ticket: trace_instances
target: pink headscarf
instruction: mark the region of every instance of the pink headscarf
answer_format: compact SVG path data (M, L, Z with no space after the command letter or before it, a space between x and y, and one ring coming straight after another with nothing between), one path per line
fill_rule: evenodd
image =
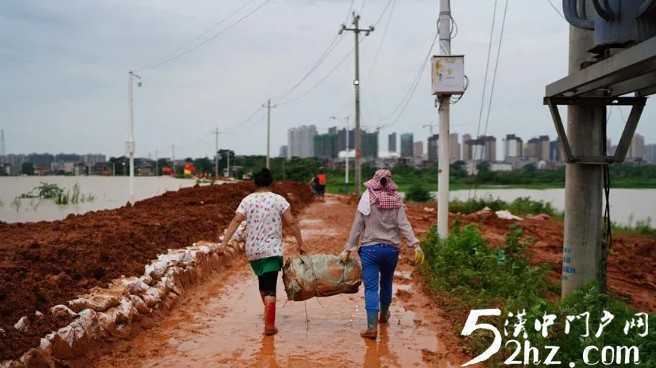
M388 170L384 169L380 169L375 172L375 176L364 184L369 193L370 203L380 209L399 209L402 205L402 199L397 191L397 187L392 178L392 173ZM382 178L386 178L387 182L384 187L380 182Z

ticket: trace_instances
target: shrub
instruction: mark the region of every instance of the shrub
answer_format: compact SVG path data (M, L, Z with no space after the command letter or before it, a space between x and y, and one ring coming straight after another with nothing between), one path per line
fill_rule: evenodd
M413 184L409 189L406 194L405 198L410 201L417 202L425 202L430 201L432 197L429 191L425 187L420 184Z

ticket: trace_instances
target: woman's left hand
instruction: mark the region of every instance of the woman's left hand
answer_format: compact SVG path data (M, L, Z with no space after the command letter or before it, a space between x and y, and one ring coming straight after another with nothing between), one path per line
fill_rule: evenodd
M415 248L415 263L418 264L423 264L425 257L424 253L420 245L416 245Z

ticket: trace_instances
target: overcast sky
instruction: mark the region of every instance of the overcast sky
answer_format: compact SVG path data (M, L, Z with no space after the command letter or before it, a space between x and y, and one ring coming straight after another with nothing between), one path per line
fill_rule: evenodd
M325 62L285 100L276 101L306 73L334 38L340 24L345 21L352 0L270 0L250 17L209 41L205 41L267 0L65 0L1 0L0 11L0 127L5 131L8 153L50 152L99 152L111 155L124 154L128 123L127 70L139 70L145 84L135 91L136 154L170 156L171 144L176 146L176 157L211 155L214 149L213 128L224 130L219 144L240 153L266 153L266 113L260 109L249 122L242 123L271 96L279 106L272 111L272 153L276 156L290 126L313 123L322 131L338 122L329 117L353 115L353 55L326 78L329 72L353 49L353 33L345 33ZM414 96L399 119L391 115L409 90L434 36L438 0L396 0L374 32L361 43L362 124L371 129L397 120L395 125L382 130L381 149L386 147L388 132L414 132L416 141L428 137L428 129L421 126L438 121L426 69L422 75ZM511 0L488 133L500 137L513 132L526 139L541 134L556 135L549 115L541 103L545 85L566 75L568 25L544 0ZM452 132L476 134L493 4L490 0L452 0L458 31L451 48L454 54L466 54L466 72L471 83L466 95L452 110ZM354 0L354 8L362 13L362 27L376 22L388 0ZM638 130L650 142L656 142L655 107L650 102ZM201 41L206 43L194 51L155 68L148 68ZM610 135L615 143L620 133L622 113L614 108ZM230 14L236 14L225 23L216 24Z

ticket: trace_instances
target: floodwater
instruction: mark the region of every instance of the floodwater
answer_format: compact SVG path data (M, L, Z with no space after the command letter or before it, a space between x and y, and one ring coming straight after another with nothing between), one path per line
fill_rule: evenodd
M257 280L243 259L230 269L219 274L186 294L169 315L149 329L141 331L130 341L119 342L110 353L96 360L94 368L151 368L264 367L455 367L467 360L448 337L453 334L451 325L438 315L437 309L414 280L412 266L403 257L395 274L395 286L390 323L379 328L379 338L374 341L361 338L359 333L366 324L362 286L359 293L312 299L302 302L287 302L282 282L279 277L276 324L280 332L274 336L263 336L263 307L258 291ZM325 203L314 203L302 214L300 223L308 253L336 253L343 247L353 214L353 207L329 197ZM295 253L294 241L287 243L287 253ZM326 230L333 235L326 237L321 234Z
M611 189L610 198L611 217L613 222L625 225L635 225L637 221L656 220L656 189ZM535 200L539 200L550 202L553 207L560 211L564 211L564 189L520 189L500 188L498 189L479 189L475 191L464 190L452 191L450 194L450 199L466 200L475 196L479 198L488 198L486 197L498 198L505 201L511 201L520 197L529 197Z
M129 201L129 177L77 176L23 176L21 177L0 177L0 221L11 223L16 222L22 222L47 221L63 219L70 214L80 214L95 210L119 208ZM80 203L61 206L56 204L51 200L42 200L34 198L24 199L17 199L18 196L31 190L43 182L58 185L66 191L73 191L74 184L78 184L81 195L87 199L89 194L95 198ZM167 191L174 191L181 188L195 185L196 181L192 179L178 179L165 176L158 177L135 177L134 181L135 199L140 200L159 195Z

